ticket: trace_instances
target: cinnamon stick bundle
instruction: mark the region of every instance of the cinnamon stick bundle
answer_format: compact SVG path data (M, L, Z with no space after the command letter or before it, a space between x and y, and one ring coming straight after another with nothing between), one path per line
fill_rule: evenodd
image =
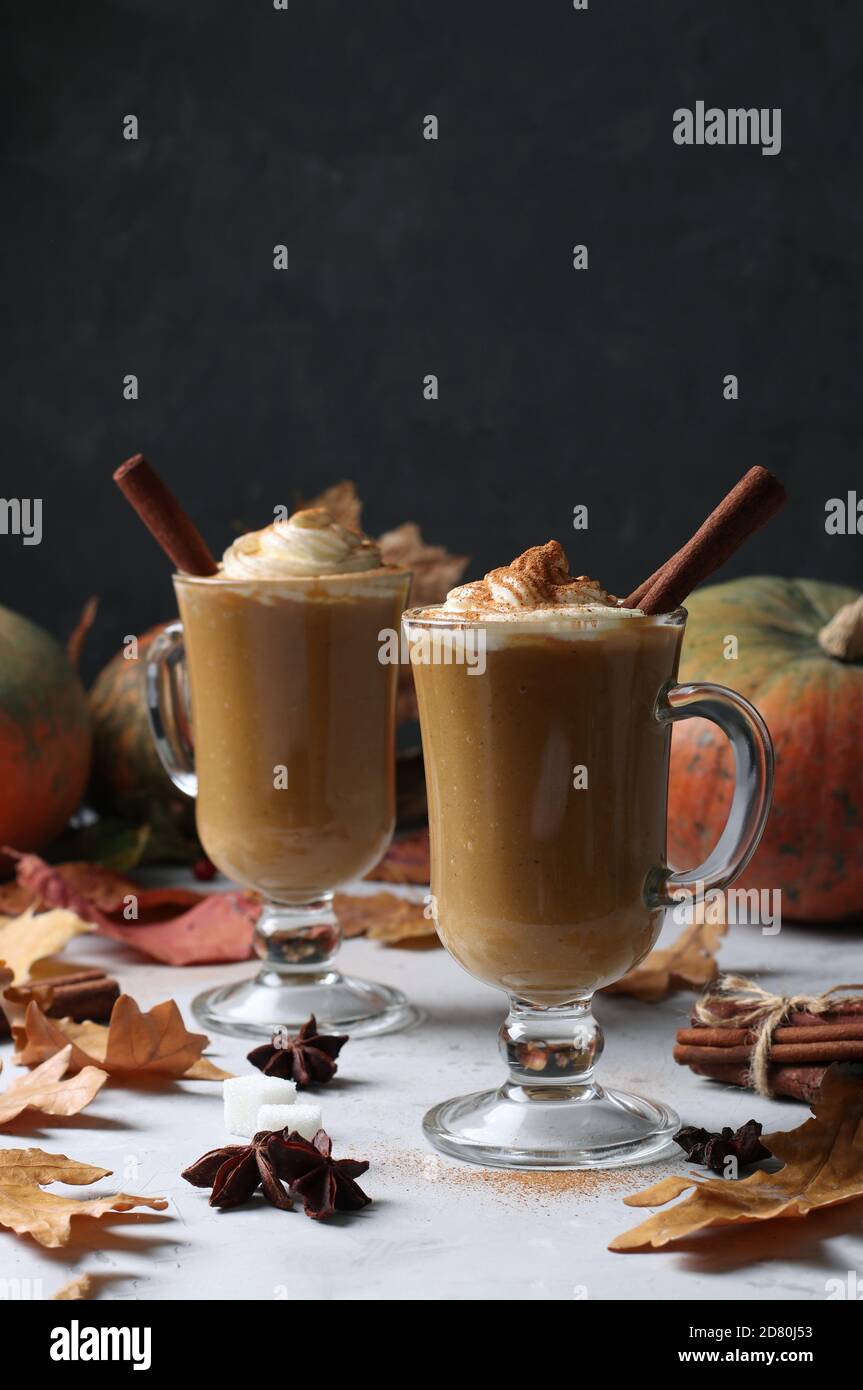
M773 1029L767 1072L769 1090L773 1094L811 1102L818 1097L821 1081L828 1066L837 1061L863 1062L863 1001L843 1001L834 1008L815 1013L805 1009L792 1009L782 1023ZM698 1005L692 1015L690 1027L677 1030L674 1060L698 1074L739 1087L754 1089L751 1067L753 1052L761 1034L758 1027L741 1027L736 1021L740 1006L738 1001L710 998L711 1024L705 1024L698 1016ZM723 1014L731 1020L725 1026L721 1021Z

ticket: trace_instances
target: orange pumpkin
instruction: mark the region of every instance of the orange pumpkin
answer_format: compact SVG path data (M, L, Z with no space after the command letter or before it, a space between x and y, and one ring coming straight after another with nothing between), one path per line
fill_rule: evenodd
M793 920L837 920L863 912L863 596L853 589L816 581L758 577L737 580L699 590L687 601L689 615L681 662L679 681L712 681L735 688L756 706L770 729L776 753L776 775L773 807L760 848L737 886L782 890L782 917ZM695 718L674 726L669 797L669 858L676 868L690 868L703 860L720 835L732 797L733 759L725 737L711 724Z
M0 844L25 851L40 850L57 837L81 802L89 773L91 753L91 727L86 695L61 646L48 633L22 616L0 606Z

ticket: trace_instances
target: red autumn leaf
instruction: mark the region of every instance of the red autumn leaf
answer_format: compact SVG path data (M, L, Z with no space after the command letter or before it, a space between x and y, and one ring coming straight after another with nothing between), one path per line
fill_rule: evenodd
M37 855L11 852L17 860L18 885L31 891L41 907L62 907L70 909L105 935L121 941L165 964L184 965L245 960L251 955L253 928L261 909L257 896L239 891L207 895L185 888L148 889L113 874L115 894L107 892L108 877L98 876L99 894L81 891L79 878L67 871L69 866L50 866Z
M126 894L140 891L135 883L126 876L94 863L82 861L61 863L53 866L53 870L61 874L69 891L79 894L94 906L107 912L120 906ZM42 896L39 885L46 865L37 855L16 856L18 862L17 879L0 887L0 915L18 916L30 908L40 911L51 905Z
M163 963L178 966L246 960L252 955L253 930L261 909L261 902L255 895L238 890L206 896L194 907L171 918L146 925L118 924L110 920L98 929L104 933Z

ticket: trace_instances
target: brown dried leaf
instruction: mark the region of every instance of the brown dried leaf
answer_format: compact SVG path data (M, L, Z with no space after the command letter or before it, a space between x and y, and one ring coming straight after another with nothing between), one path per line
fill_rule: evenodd
M62 1286L52 1297L52 1301L86 1300L90 1298L93 1286L93 1279L92 1275L85 1273L77 1276Z
M443 546L427 544L423 539L419 526L412 522L407 522L379 536L378 543L385 564L403 565L411 569L413 576L408 605L422 607L442 602L451 588L458 584L467 566L469 557L451 555Z
M361 531L361 522L362 504L356 493L355 485L352 481L346 480L330 486L313 499L306 501L300 500L300 505L309 508L325 508L337 524L355 531Z
M18 916L35 903L33 891L16 880L13 880L0 885L0 918L5 917Z
M230 1075L200 1055L209 1041L206 1035L188 1033L175 1002L170 999L143 1014L132 997L122 994L115 1004L108 1027L92 1022L78 1023L48 1019L34 1002L28 1006L23 1027L13 1029L16 1045L16 1059L21 1065L30 1066L41 1063L71 1043L70 1066L77 1070L90 1066L98 1066L108 1073L139 1074L206 1080L223 1080Z
M75 936L93 931L93 927L74 912L63 907L49 911L37 914L29 909L17 917L7 919L0 924L0 956L12 972L14 982L18 983L28 978L32 966L36 961L50 956L63 949Z
M615 1238L608 1248L618 1251L659 1248L704 1228L807 1215L811 1211L842 1204L863 1196L863 1072L850 1066L834 1065L827 1070L819 1099L812 1106L813 1116L796 1129L763 1136L766 1147L786 1165L778 1172L759 1171L741 1180L671 1176L643 1191L623 1199L629 1207L663 1206L691 1187L695 1189L685 1201L664 1212L658 1212L639 1225Z
M424 828L393 841L384 857L366 876L367 880L399 884L422 885L428 884L430 874L428 829Z
M333 906L345 937L353 937L363 935L387 945L435 946L439 944L433 922L425 916L425 906L421 903L415 903L389 892L383 892L360 896L336 893Z
M615 983L604 988L603 993L625 995L647 1002L658 1002L679 987L701 989L719 974L715 954L727 929L725 921L705 921L702 904L696 914L697 920L686 927L671 946L654 950L637 966ZM709 915L718 915L718 910L714 906Z
M57 1182L76 1186L90 1184L111 1175L111 1170L106 1170L37 1149L0 1149L0 1224L18 1234L30 1234L41 1246L55 1248L68 1243L71 1233L71 1219L75 1216L99 1217L110 1211L124 1212L144 1205L159 1212L168 1206L167 1199L138 1196L122 1193L85 1200L64 1197L42 1191L44 1186Z
M85 1108L108 1080L108 1073L93 1066L86 1066L73 1076L62 1079L71 1064L72 1046L67 1045L27 1075L17 1078L0 1096L0 1124L6 1124L29 1108L47 1115L69 1116L77 1114Z

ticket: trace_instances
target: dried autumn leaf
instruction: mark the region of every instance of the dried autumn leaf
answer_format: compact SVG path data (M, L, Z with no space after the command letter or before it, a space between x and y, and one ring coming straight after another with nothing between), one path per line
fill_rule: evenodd
M52 1301L61 1301L84 1300L90 1298L93 1286L93 1276L85 1273L74 1278L62 1286L52 1297Z
M121 925L109 922L98 928L103 934L123 942L160 963L178 966L242 961L251 958L255 923L261 911L261 901L255 894L239 891L230 891L206 896L188 911L153 924ZM152 907L152 898L149 903L138 901L145 914Z
M422 885L428 884L430 875L429 848L429 833L426 827L393 841L384 857L366 876L367 880L399 884Z
M118 940L163 963L175 965L226 962L248 959L251 954L254 924L261 910L257 895L236 891L207 895L185 888L144 889L129 881L103 874L96 879L102 901L123 883L123 891L115 897L108 911L76 885L80 876L67 874L61 867L48 865L35 854L16 855L18 882L31 890L42 904L71 909L102 934ZM131 894L135 916L131 923L125 918Z
M697 913L698 920L686 927L671 946L654 950L637 966L615 983L604 988L603 993L625 995L647 1002L657 1002L677 988L702 988L716 977L718 970L715 954L727 929L725 921L706 921L702 904ZM720 915L715 907L710 916Z
M14 880L0 885L0 917L18 916L34 903L34 895L27 887Z
M386 945L435 946L439 944L433 922L425 917L425 909L423 903L415 903L389 892L357 896L337 893L334 898L334 909L345 937L365 936Z
M443 546L427 544L424 540L419 526L412 522L407 522L379 536L378 542L384 564L403 565L412 571L409 606L423 607L442 602L451 588L458 584L468 563L469 557L452 555Z
M82 861L70 861L49 866L37 855L24 854L16 857L16 880L0 886L0 914L17 915L30 906L40 910L56 905L71 906L45 900L40 890L41 877L46 873L60 875L70 893L78 894L94 907L107 911L121 906L126 894L138 892L138 886L126 876L94 863Z
M13 1029L16 1045L16 1059L21 1065L30 1066L41 1063L71 1043L70 1066L77 1070L94 1065L111 1074L141 1074L200 1080L224 1080L230 1075L200 1055L209 1041L206 1035L188 1033L175 1002L169 999L144 1014L131 997L122 994L114 1006L108 1027L88 1021L80 1024L67 1020L57 1021L46 1017L34 1002L28 1006L23 1027Z
M307 501L300 500L299 506L309 508L325 508L337 524L355 531L361 531L362 503L357 495L355 485L352 481L344 480L326 489L314 498Z
M18 1234L29 1234L45 1248L55 1248L68 1243L71 1233L71 1221L74 1216L99 1217L108 1212L124 1212L141 1205L161 1212L168 1206L167 1200L121 1193L85 1200L60 1196L42 1191L45 1186L58 1181L72 1186L88 1185L111 1175L110 1171L37 1149L0 1149L0 1224Z
M62 1079L70 1066L72 1047L67 1045L28 1074L13 1081L0 1096L0 1124L7 1123L29 1109L48 1115L69 1116L77 1114L86 1107L108 1080L106 1071L87 1065L75 1075Z
M667 1211L658 1213L613 1240L608 1248L617 1251L659 1248L704 1228L804 1216L811 1211L842 1204L863 1196L863 1072L850 1066L833 1065L826 1072L819 1099L812 1106L813 1116L795 1130L764 1135L765 1146L785 1164L778 1173L760 1170L741 1180L670 1176L650 1188L623 1199L629 1207L663 1206L690 1188L695 1189L687 1199Z
M76 936L92 931L92 926L73 911L61 907L38 914L29 909L19 916L5 920L0 926L0 956L12 972L14 982L20 982L26 979L34 962L59 952Z

